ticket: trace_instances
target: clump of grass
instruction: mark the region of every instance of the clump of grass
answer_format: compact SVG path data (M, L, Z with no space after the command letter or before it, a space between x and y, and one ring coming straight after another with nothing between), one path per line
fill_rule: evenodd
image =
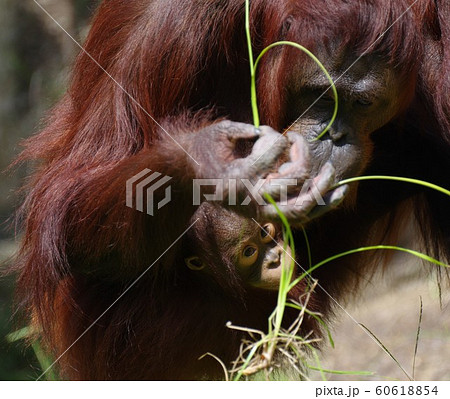
M267 333L257 330L228 324L228 328L247 332L249 338L242 341L239 356L234 362L232 369L228 371L229 377L235 380L239 380L243 377L247 378L263 371L265 379L270 379L272 374L276 373L279 375L280 369L289 366L297 372L299 376L306 379L305 371L307 352L314 352L314 345L321 340L313 336L311 332L305 336L298 335L306 314L321 321L320 314L311 312L307 308L312 293L317 285L317 281L312 281L307 291L295 302L288 302L288 297L295 268L295 247L293 234L287 219L278 208L275 201L269 196L265 197L276 207L283 224L284 255L282 260L280 284L278 292L277 306L268 319L268 328ZM288 328L283 328L282 324L286 307L292 307L299 311L298 315ZM290 256L287 251L288 245L291 251Z
M296 373L297 379L308 380L307 369L320 372L322 379L327 381L326 374L372 375L372 372L360 371L325 370L321 365L317 351L317 345L322 339L314 336L312 331L299 335L305 316L313 318L326 332L330 343L333 348L334 344L329 328L323 320L321 314L308 310L308 303L319 281L310 278L312 271L326 263L326 261L311 267L297 279L293 280L295 268L295 243L290 224L273 199L267 195L266 199L276 208L283 227L284 256L282 260L282 271L276 307L268 320L268 328L267 333L258 330L227 324L229 328L249 333L247 338L242 341L239 355L229 371L222 362L227 380L231 379L236 380L262 377L266 380L279 379L290 375L284 370L292 370ZM288 298L289 293L294 286L304 279L308 279L307 290L296 301ZM286 308L292 308L298 311L298 315L288 328L284 328L282 324ZM314 365L309 364L311 354L316 364ZM292 251L290 256L286 250L288 245Z

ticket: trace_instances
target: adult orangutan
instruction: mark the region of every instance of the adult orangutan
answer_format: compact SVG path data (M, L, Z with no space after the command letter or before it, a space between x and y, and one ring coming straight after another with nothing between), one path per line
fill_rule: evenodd
M21 159L36 161L22 212L25 234L18 260L18 292L23 308L55 358L62 377L69 379L189 379L222 377L222 369L213 358L198 358L209 351L228 364L236 357L243 334L225 327L226 322L264 330L276 303L277 292L248 285L232 268L219 270L222 277L213 281L185 265L186 232L197 215L192 201L193 179L266 178L313 179L325 201L321 206L298 200L302 187L287 186L288 202L284 203L265 185L260 193L271 192L294 228L299 264L307 264L301 225L305 225L314 261L367 244L393 243L403 222L414 214L429 254L442 259L450 254L448 200L441 194L416 186L378 181L334 189L336 181L365 173L415 177L450 188L450 96L450 6L447 0L251 0L251 22L255 54L278 39L296 41L311 50L323 63L335 81L340 101L339 114L330 131L319 140L314 140L330 120L333 106L327 94L314 102L329 86L320 69L298 50L285 46L272 50L263 58L258 74L259 107L264 125L258 133L251 124L249 65L244 26L244 0L158 0L136 1L106 0L100 6L84 48L76 62L68 93L53 111L45 129L27 142ZM318 288L311 299L311 307L327 316L333 308L329 295L338 299L354 288L354 283L377 261L371 253L345 258L320 268L313 274L325 291ZM171 177L172 201L150 217L126 206L126 182L146 168ZM274 206L261 206L253 199L248 206L227 206L227 188L222 206L245 218L267 222L277 220ZM314 320L304 320L304 332L320 330ZM237 199L246 198L245 186L237 185ZM292 290L296 296L306 288L300 285ZM198 240L204 239L205 230L198 230Z

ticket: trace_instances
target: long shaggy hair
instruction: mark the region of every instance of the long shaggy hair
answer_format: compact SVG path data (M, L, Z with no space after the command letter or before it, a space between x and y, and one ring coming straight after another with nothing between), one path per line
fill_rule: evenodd
M22 309L45 340L46 347L56 358L91 326L83 336L57 363L64 378L76 379L183 379L220 376L220 368L207 360L197 361L203 353L212 352L227 362L236 356L242 335L224 327L227 320L263 330L276 302L276 294L248 291L244 299L232 297L219 287L198 282L180 262L181 245L174 245L160 260L156 259L187 226L194 210L188 206L190 195L186 185L195 172L183 152L159 125L181 141L187 133L222 118L251 123L248 59L245 37L243 0L160 0L138 1L107 0L100 6L85 44L75 64L67 94L52 111L43 131L28 140L19 161L32 161L34 166L19 218L25 233L15 270L19 273L18 296ZM375 153L368 173L400 175L421 178L449 188L450 152L450 42L449 5L447 0L374 0L252 0L251 5L251 25L255 54L267 45L282 39L299 42L314 51L319 46L329 46L329 38L339 38L340 45L356 56L366 54L379 57L406 76L414 76L404 87L415 92L413 103L404 114L374 134ZM431 255L450 255L448 198L419 188L381 182L360 184L356 209L339 211L315 221L308 229L315 260L366 244L379 242L403 219L398 207L415 212ZM285 47L273 51L263 59L257 80L263 122L281 131L286 100L286 78L296 50ZM178 197L168 210L153 219L125 207L125 180L146 167L172 176ZM366 254L317 271L317 277L330 294L340 297L351 290L371 261ZM102 318L91 325L147 267L158 261ZM326 294L318 292L314 304L321 312L328 314L332 307ZM199 122L192 116L207 110L208 117ZM297 246L302 254L303 238L299 234ZM320 329L311 322L306 328Z

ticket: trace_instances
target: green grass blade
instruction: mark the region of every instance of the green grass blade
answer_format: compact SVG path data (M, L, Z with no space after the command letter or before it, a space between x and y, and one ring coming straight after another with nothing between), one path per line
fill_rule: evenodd
M325 75L330 83L330 88L332 89L335 101L333 113L329 123L325 128L314 140L319 140L331 127L337 117L338 107L338 94L334 82L329 73L324 66L313 53L304 47L297 43L288 41L279 41L268 46L260 53L255 62L254 61L250 28L250 4L249 0L245 0L245 26L250 65L251 87L251 104L253 117L253 121L256 128L260 126L260 119L257 101L256 84L256 74L257 68L261 59L267 52L275 47L286 45L296 48L305 53L318 65Z
M10 343L12 343L29 338L33 333L32 328L28 326L13 332L7 335L6 336L6 341Z
M420 297L420 307L418 325L415 342L412 370L412 377L414 381L415 379L416 359L417 357L418 347L421 329L422 320L423 314L423 301L421 295Z
M417 179L409 178L395 176L373 175L375 176L362 176L346 179L339 182L336 186L340 186L351 183L360 181L373 180L390 180L394 181L405 182L419 185L438 191L450 197L450 191L438 185L421 180Z
M289 41L278 41L266 47L260 54L257 58L254 66L253 70L255 74L259 63L262 58L267 52L275 47L285 45L293 47L307 54L320 68L327 78L330 84L330 88L332 89L335 101L333 113L329 123L325 128L314 140L314 141L318 140L324 136L329 130L334 122L337 116L339 103L337 90L335 86L334 82L329 73L324 66L320 61L313 53L303 46L297 43Z
M366 376L370 376L375 374L373 372L365 371L350 371L322 369L309 365L308 364L308 368L312 370L331 374L340 375L345 375Z
M378 338L374 333L363 324L362 323L358 323L363 329L369 333L372 338L376 340L376 341L380 346L392 359L398 366L410 381L414 380L412 378L402 366L400 363L387 348Z
M254 64L251 35L250 28L250 7L249 0L245 0L245 25L249 58L250 69L251 83L251 102L253 118L253 122L255 127L260 127L259 113L257 104L256 81L256 72Z
M407 253L414 256L426 261L446 268L450 268L450 265L448 265L420 252L405 248L394 246L378 245L374 246L363 247L341 253L328 258L320 262L309 269L291 283L290 288L291 289L303 279L313 271L322 266L332 261L348 255L367 251L376 250L393 250Z

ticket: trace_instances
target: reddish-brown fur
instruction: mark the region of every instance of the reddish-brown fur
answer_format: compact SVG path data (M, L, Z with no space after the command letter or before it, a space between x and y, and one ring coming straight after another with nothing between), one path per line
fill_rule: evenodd
M182 143L187 143L197 129L221 118L250 123L248 55L245 41L243 0L173 0L134 1L108 0L101 5L85 45L86 51L135 99L136 103L84 52L78 57L68 93L53 111L44 131L29 140L21 159L37 161L22 211L25 234L17 266L19 274L18 295L24 310L43 334L48 349L57 358L94 322L145 269L157 262L57 363L63 376L70 379L184 379L221 376L218 364L197 358L209 351L229 362L235 356L242 335L225 328L227 322L263 329L275 304L275 294L237 289L234 277L218 285L194 279L180 258L182 243L178 243L160 259L156 260L186 228L192 215L190 180L196 173L183 151L155 124L156 120ZM405 92L414 91L414 99L407 112L374 134L375 150L368 173L417 177L449 187L450 153L450 79L450 10L446 0L419 0L368 53L380 54L404 76L413 77L405 87ZM440 194L398 183L361 183L355 208L333 212L310 224L308 231L314 261L359 246L393 240L391 224L398 226L409 214L396 211L406 207L416 215L431 255L449 255L449 201ZM356 53L365 51L380 34L400 16L412 0L253 0L251 15L255 52L280 39L294 40L314 50L315 44L339 35L344 45ZM264 59L259 72L258 87L263 122L280 131L285 127L285 85L289 74L292 49L276 49ZM152 218L125 207L125 181L146 167L173 177L174 201ZM360 281L374 257L368 255L352 257L318 270L319 283L337 298L352 290L354 281ZM313 307L328 315L333 308L327 295L318 290ZM298 233L297 248L303 254L303 237ZM209 107L208 116L188 118Z

